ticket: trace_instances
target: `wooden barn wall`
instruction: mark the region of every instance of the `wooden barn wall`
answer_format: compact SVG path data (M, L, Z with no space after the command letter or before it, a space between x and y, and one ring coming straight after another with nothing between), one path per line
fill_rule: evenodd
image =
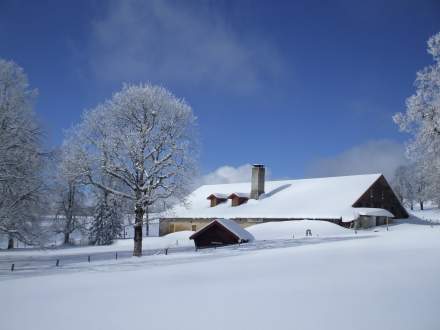
M389 211L394 214L398 218L407 218L408 214L401 204L388 183L382 175L357 201L353 205L353 207L365 207L380 208L385 209Z

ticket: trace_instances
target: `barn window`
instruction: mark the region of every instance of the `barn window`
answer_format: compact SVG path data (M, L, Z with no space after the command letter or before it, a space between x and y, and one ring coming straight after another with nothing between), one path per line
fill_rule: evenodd
M198 230L197 229L197 225L196 224L192 224L191 226L191 230L194 231Z
M169 224L169 232L172 233L175 231L175 226L172 222L172 224Z

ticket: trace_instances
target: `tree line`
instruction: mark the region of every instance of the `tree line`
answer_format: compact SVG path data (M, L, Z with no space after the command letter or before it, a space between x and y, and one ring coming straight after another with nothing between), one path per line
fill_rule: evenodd
M190 106L163 87L148 84L126 85L109 99L82 114L81 121L68 130L61 147L55 150L44 150L44 133L32 108L38 92L29 86L28 79L22 68L13 62L0 59L0 233L8 236L10 248L14 239L30 244L44 245L53 233L62 233L64 243L69 245L72 233L78 230L86 230L91 244L109 244L120 234L123 224L124 215L134 214L134 256L142 255L142 240L144 223L148 232L150 215L161 212L172 203L183 200L187 193L196 170L197 141L195 131L196 119ZM91 224L84 228L83 217L92 218Z

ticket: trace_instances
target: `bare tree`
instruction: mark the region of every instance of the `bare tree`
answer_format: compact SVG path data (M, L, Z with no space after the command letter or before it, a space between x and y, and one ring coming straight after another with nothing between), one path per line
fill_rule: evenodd
M41 192L44 187L42 176L45 155L42 151L41 144L42 134L32 109L33 102L37 92L29 87L27 78L23 70L13 62L0 59L0 196L0 232L9 235L9 247L11 247L13 237L28 243L34 243L38 239L39 225L38 208L40 204Z
M110 193L132 201L134 205L135 218L134 231L134 256L142 256L142 227L145 219L148 228L148 216L152 209L157 210L167 205L167 202L180 200L188 193L189 181L194 173L197 146L194 132L195 118L189 105L162 87L140 84L142 85L125 85L121 91L114 94L112 98L92 110L85 113L81 124L70 131L67 141L76 149L71 161L76 163L75 168L80 170L90 183ZM107 175L116 181L117 185L109 185L106 179Z

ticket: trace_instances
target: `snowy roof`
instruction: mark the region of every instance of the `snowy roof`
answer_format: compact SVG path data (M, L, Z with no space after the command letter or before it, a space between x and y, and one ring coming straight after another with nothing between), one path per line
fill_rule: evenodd
M394 217L394 215L390 212L384 209L378 208L354 208L355 212L360 215L373 216L379 216L390 217Z
M245 203L238 206L232 207L230 201L211 208L205 198L214 192L228 195L238 191L251 191L251 183L238 183L201 186L188 196L187 203L178 205L167 212L163 217L190 218L244 218L303 219L336 219L340 218L344 221L351 221L357 218L359 214L352 206L373 183L380 178L382 174L369 174L365 175L358 175L335 177L293 180L271 181L265 181L266 193L260 196L259 200L250 199Z
M218 223L227 229L235 235L238 239L243 240L250 241L254 240L254 239L253 235L246 230L241 227L238 223L231 219L216 219L211 222L206 226L201 229L192 235L190 238L191 239L200 232L205 230L207 228L213 223L217 222Z

